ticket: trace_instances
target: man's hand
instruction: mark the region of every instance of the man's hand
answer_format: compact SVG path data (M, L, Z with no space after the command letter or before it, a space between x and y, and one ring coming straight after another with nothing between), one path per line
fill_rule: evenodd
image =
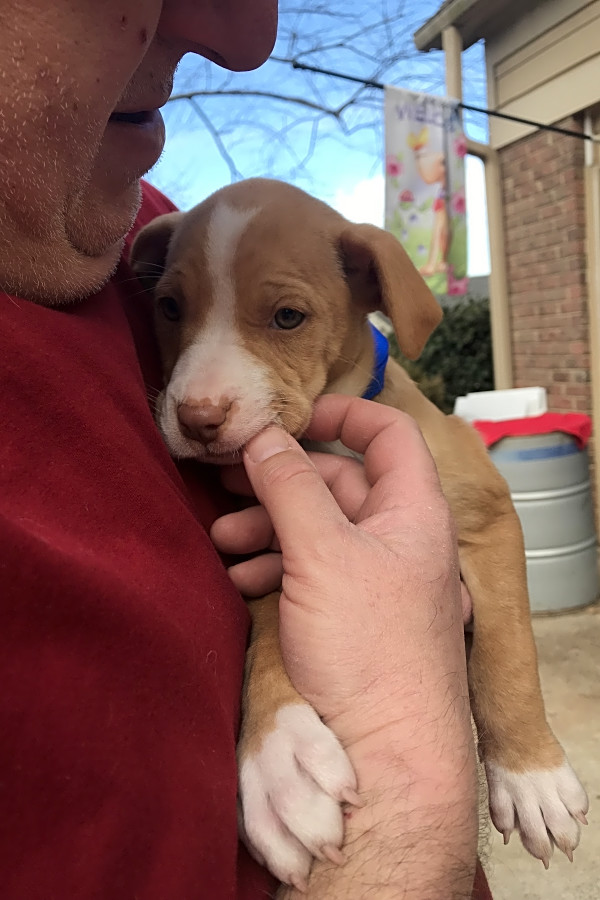
M307 436L318 441L342 440L347 447L364 455L364 466L354 460L327 455L307 456L294 439L278 428L270 428L249 442L243 458L248 480L261 504L217 521L212 536L220 550L242 554L270 547L275 552L239 563L229 570L241 592L256 595L273 587L273 579L281 575L280 638L285 665L296 689L306 697L342 741L356 769L365 806L354 811L347 823L347 864L340 870L319 862L311 875L309 897L396 897L400 883L405 897L431 900L470 896L477 832L475 771L467 686L460 585L454 529L433 462L415 422L400 412L362 400L327 395L318 402ZM230 474L230 483L247 492L238 474ZM364 892L367 883L375 893Z
M325 454L308 458L293 439L279 429L271 428L248 443L244 460L249 479L263 507L253 507L217 521L212 532L218 547L229 552L250 552L271 545L281 549L281 554L260 556L230 568L231 577L243 593L255 595L273 587L273 577L281 578L280 624L282 651L292 682L343 739L351 741L369 729L373 712L377 722L387 707L390 720L403 715L405 695L413 705L415 681L425 687L451 659L453 671L461 674L455 685L455 695L467 698L459 582L454 530L433 462L415 423L400 412L366 401L328 396L319 401L308 434L313 440L341 440L347 447L364 454L364 466L357 461Z

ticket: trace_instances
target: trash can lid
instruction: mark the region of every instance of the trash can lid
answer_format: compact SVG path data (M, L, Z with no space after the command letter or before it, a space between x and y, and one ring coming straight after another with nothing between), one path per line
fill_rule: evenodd
M579 448L584 450L590 438L592 427L591 417L581 413L545 413L541 415L515 419L497 421L477 420L472 423L479 433L488 448L503 438L510 437L543 434L554 432L562 432L573 436Z

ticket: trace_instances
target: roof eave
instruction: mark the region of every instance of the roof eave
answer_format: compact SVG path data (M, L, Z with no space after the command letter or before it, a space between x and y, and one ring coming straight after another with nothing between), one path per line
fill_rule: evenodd
M499 5L493 0L451 0L441 6L436 14L424 23L414 35L415 45L419 51L429 51L433 49L442 49L442 35L444 30L451 26L455 26L461 34L464 50L483 36L473 24L479 20L485 18L485 12L481 15L470 15L474 7L480 6L485 2L484 10Z

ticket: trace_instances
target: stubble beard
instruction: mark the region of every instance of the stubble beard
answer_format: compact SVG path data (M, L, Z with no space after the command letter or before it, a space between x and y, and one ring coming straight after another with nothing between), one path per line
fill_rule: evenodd
M56 96L41 107L38 96L26 93L6 95L0 102L0 119L5 125L0 141L0 291L50 306L59 306L73 302L99 289L106 283L117 266L125 237L135 219L140 203L139 178L132 177L119 196L109 203L92 184L94 164L102 137L92 116L82 115L73 95L72 85L67 82L58 88ZM3 80L0 70L0 87Z

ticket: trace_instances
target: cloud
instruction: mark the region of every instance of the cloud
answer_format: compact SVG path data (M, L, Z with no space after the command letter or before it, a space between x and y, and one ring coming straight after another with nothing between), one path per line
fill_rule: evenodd
M337 189L332 197L327 201L339 212L351 221L356 222L366 222L383 228L384 218L384 183L382 175L376 175L371 178L360 180L351 186L345 185Z

